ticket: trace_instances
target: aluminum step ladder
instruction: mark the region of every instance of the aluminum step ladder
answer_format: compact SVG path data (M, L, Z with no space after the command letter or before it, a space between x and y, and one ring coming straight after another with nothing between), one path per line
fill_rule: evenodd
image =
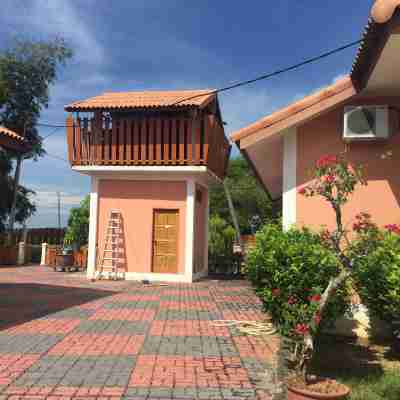
M123 259L124 255L124 251L121 245L122 240L122 216L120 210L111 210L110 213L104 241L104 245L99 267L96 276L97 279L104 279L102 278L117 280L121 278L125 280L125 271L119 271L119 265Z

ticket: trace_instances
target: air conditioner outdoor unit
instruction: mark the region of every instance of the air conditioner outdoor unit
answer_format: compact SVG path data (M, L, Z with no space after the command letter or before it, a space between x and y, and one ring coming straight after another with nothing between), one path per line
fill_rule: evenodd
M344 118L344 128L343 137L345 141L353 141L372 140L387 139L389 136L389 106L351 106L345 107Z

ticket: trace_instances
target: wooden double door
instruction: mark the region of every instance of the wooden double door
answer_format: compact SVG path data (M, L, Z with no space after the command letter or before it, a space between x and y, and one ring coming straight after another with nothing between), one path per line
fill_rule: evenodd
M178 273L178 247L179 225L179 210L154 210L153 223L153 239L152 262L152 272L157 273Z

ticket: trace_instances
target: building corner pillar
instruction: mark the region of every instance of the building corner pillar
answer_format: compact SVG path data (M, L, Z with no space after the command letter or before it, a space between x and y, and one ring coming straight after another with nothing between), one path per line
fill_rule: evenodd
M90 208L89 225L88 251L87 272L87 278L91 279L95 278L97 258L97 250L98 228L98 204L99 200L98 195L99 184L99 180L96 176L91 176Z
M188 283L193 281L193 268L194 236L195 210L195 183L193 179L188 179L186 182L186 229L185 252L185 279Z

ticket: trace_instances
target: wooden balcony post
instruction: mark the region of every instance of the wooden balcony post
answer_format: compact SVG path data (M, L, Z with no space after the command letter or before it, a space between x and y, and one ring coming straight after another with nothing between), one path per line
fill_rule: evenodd
M71 165L73 165L75 161L74 136L74 122L73 118L71 114L68 114L68 115L66 119L67 139L68 151L68 158Z
M92 130L94 150L94 163L99 165L102 161L103 156L102 155L103 138L102 121L102 115L100 111L95 111L94 116Z

